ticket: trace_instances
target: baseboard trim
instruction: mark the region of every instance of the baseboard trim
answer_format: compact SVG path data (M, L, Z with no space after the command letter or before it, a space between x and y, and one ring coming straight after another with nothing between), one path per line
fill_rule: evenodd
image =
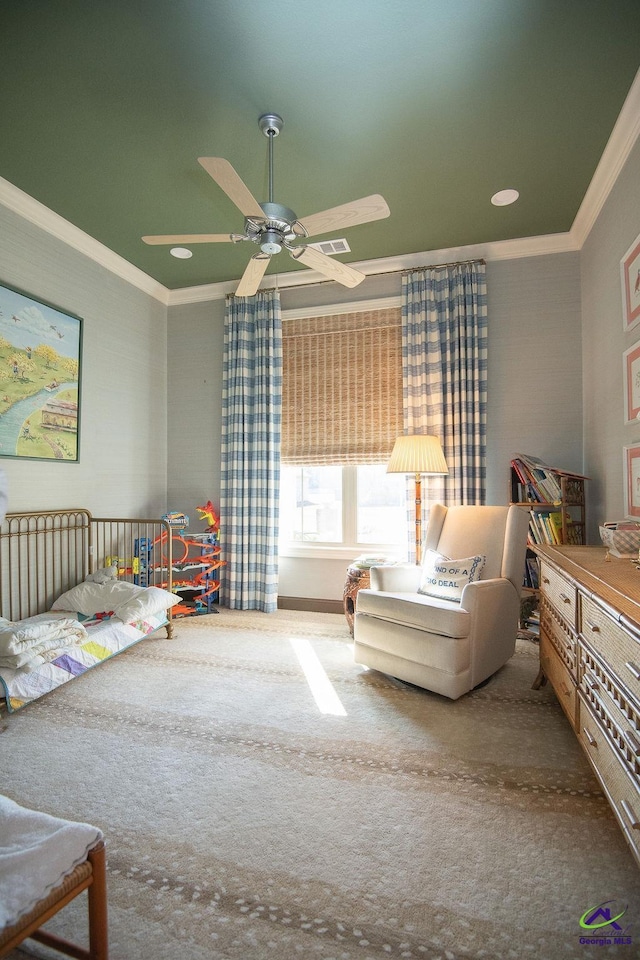
M344 614L344 609L342 601L319 599L278 596L278 608L310 612L333 613Z

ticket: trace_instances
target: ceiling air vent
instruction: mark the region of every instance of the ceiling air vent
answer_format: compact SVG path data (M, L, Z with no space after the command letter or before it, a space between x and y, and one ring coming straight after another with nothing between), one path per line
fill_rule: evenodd
M339 254L351 252L348 242L343 238L317 242L307 244L307 246L318 250L324 254L329 256Z

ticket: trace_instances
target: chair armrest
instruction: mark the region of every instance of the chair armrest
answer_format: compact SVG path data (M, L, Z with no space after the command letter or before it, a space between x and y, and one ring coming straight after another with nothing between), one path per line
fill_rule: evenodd
M497 604L519 602L519 594L511 581L505 578L495 578L491 579L475 581L466 585L463 590L461 597L461 607L471 613L481 604L492 603Z
M508 578L494 578L468 584L463 590L461 604L469 615L470 686L474 687L492 674L508 660L514 651L518 627L519 602L519 593Z
M411 564L402 564L400 565L374 566L370 568L370 589L385 592L416 592L420 583L421 567Z

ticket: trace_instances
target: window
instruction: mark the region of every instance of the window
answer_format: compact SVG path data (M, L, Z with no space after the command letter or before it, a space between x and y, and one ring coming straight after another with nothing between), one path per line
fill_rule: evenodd
M341 543L343 527L342 509L343 495L342 468L338 466L315 467L281 467L280 518L281 541L297 543Z
M402 348L400 302L368 303L349 305L349 312L290 316L283 325L283 397L280 520L280 552L284 555L338 557L383 551L405 557L407 536L405 477L386 473L386 465L397 436L403 432Z
M359 553L381 548L393 550L403 557L406 552L407 533L406 510L406 479L403 475L387 474L385 463L354 466L283 466L281 470L280 534L280 553L285 554L311 553L324 556L333 549Z
M403 475L387 474L385 465L368 465L356 467L357 494L356 499L356 543L361 544L379 544L405 542L407 526L406 479Z

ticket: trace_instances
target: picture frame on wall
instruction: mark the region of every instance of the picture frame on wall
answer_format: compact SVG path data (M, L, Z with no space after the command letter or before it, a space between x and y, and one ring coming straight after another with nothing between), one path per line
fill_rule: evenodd
M640 341L638 341L623 353L624 412L624 424L638 423L640 412Z
M640 519L640 442L623 448L624 505L625 516L631 519Z
M623 326L625 330L630 330L640 323L640 234L627 251L621 261L621 272L623 315Z
M82 319L61 309L8 286L0 285L0 457L63 462L79 462L80 391L81 379Z

